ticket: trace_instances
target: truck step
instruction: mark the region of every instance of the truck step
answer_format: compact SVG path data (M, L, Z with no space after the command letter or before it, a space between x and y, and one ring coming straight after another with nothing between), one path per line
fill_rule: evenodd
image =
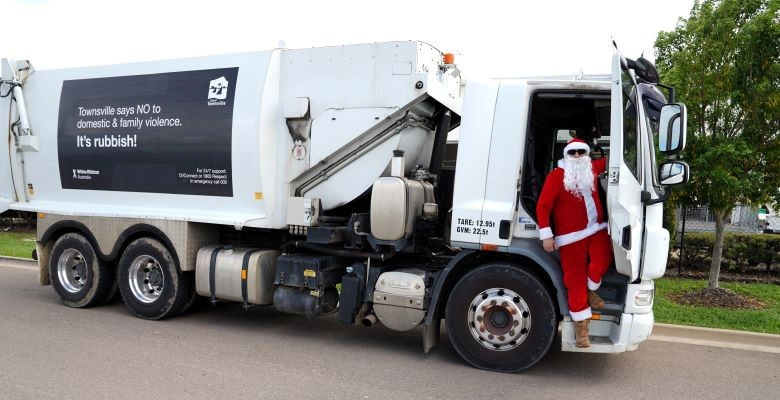
M619 320L610 321L602 320L591 320L590 325L590 334L589 336L591 344L590 348L577 348L575 339L574 328L575 324L570 317L565 317L561 324L561 350L568 352L601 353L619 353L629 350L625 344L613 342L610 336L614 329L619 327Z
M622 314L624 308L624 304L612 302L608 300L604 300L604 307L600 309L593 309L593 314L600 314L618 316Z
M577 348L574 340L562 340L562 351L573 352L600 353L615 353L625 351L618 348L608 337L602 336L589 336L591 344L589 348Z

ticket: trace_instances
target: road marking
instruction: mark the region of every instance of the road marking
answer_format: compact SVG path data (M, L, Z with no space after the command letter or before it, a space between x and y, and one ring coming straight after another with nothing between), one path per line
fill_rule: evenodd
M765 346L721 341L688 338L673 336L669 336L653 334L649 338L649 340L677 343L681 343L716 347L743 350L747 350L771 353L780 354L780 347Z

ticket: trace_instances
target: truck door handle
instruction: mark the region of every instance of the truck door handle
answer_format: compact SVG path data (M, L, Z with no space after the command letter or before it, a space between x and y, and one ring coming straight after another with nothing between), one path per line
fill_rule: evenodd
M631 229L630 225L626 225L628 226L623 227L622 231L621 244L622 247L627 250L631 250Z

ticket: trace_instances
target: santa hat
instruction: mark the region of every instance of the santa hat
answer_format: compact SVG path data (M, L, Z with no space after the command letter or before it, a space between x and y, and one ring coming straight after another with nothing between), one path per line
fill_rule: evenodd
M576 150L578 149L585 150L587 155L589 153L590 149L589 145L582 139L575 138L570 140L563 150L563 154L566 155L569 150Z

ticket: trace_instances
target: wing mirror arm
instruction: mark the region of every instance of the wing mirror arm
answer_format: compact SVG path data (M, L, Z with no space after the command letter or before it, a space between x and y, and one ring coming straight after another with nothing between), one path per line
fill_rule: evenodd
M649 192L643 190L641 193L641 201L647 206L656 204L661 203L668 199L671 193L671 187L664 187L664 191L663 191L662 195L655 199L652 199Z
M676 93L674 88L665 84L657 83L654 85L667 89L669 92L669 98L668 103L675 103L676 101Z

